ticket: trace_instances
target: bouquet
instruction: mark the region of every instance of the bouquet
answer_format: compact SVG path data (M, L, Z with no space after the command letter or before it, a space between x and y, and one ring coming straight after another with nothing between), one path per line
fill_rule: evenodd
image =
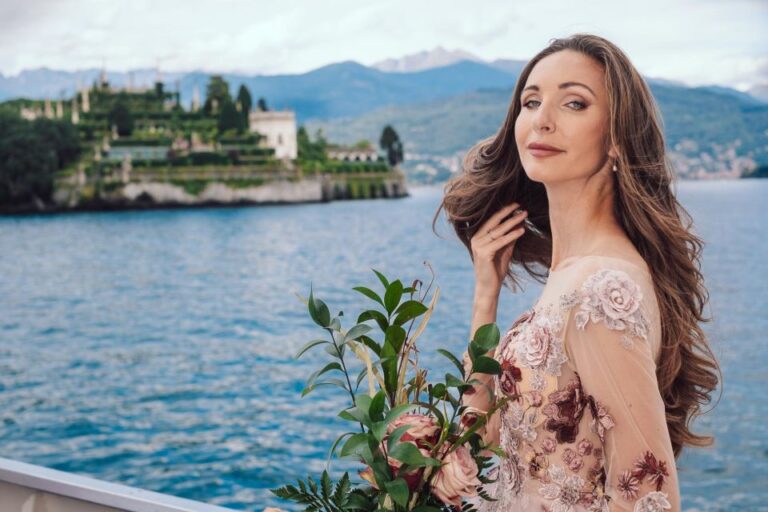
M425 329L439 297L439 286L426 303L434 277L425 291L419 279L406 288L400 280L391 281L372 268L383 288L383 295L363 286L352 288L372 301L373 307L360 313L355 324L346 331L342 327L343 310L332 318L328 305L314 296L311 286L307 306L312 320L326 332L327 337L310 341L296 354L297 359L315 347L323 347L332 360L309 377L302 397L322 386L337 386L350 396L350 405L339 413L339 417L350 422L353 430L338 437L329 451L329 460L335 454L360 460L361 486L352 486L348 472L335 484L325 470L317 483L312 477L270 491L279 497L303 504L306 511L393 511L438 512L444 510L474 510L471 503L463 503L464 498L476 496L493 501L482 489L482 485L493 482L484 471L490 467L493 455L506 456L499 447L486 445L478 431L509 398L493 399L493 408L481 413L462 404L464 394L494 391L471 376L478 374L501 374L500 364L487 354L498 346L500 334L495 323L480 326L467 348L471 369L467 372L464 364L448 350L436 349L456 367L458 374L447 373L442 381L428 382L426 370L419 367L416 341ZM350 356L362 361L362 370L356 375L350 374Z

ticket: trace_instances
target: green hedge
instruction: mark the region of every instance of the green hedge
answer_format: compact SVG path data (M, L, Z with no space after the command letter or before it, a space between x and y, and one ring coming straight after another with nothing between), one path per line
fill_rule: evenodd
M110 141L110 145L114 147L142 146L155 147L167 146L170 147L172 140L168 138L155 138L149 139L127 138L126 137Z

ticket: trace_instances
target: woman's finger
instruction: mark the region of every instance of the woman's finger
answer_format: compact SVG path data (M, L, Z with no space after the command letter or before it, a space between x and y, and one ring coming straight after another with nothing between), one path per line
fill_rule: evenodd
M520 227L522 228L515 229L504 235L496 239L492 242L483 247L484 250L494 253L506 245L516 240L522 236L525 232L525 227Z
M514 202L501 208L485 221L478 230L478 233L487 233L488 230L492 229L498 225L504 217L510 213L515 208L520 206L518 202Z
M511 229L527 217L527 212L524 209L514 216L508 219L494 228L490 229L490 233L486 232L485 236L481 237L480 243L486 243L498 239L502 236L506 235Z

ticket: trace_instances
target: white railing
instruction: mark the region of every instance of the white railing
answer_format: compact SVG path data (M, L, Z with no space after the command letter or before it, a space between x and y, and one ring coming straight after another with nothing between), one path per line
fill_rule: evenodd
M232 510L204 503L99 480L92 478L8 459L0 458L0 512L112 512L117 511L140 512L232 512Z

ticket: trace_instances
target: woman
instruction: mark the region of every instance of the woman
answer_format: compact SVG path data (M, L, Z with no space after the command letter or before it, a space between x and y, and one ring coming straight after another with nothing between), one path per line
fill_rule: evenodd
M493 355L502 366L501 376L474 375L479 381L464 400L468 412L486 412L496 396L510 398L481 431L486 442L500 445L506 455L495 469L497 480L484 489L498 501L473 500L476 507L485 511L544 510L550 511L617 510L654 511L681 510L676 461L684 445L709 445L713 439L690 432L689 424L718 384L719 368L699 323L704 322L703 309L708 297L698 265L703 242L690 231L691 221L670 190L672 171L666 158L660 118L649 88L623 52L609 41L593 35L578 34L554 41L529 62L520 74L506 119L496 135L476 145L467 155L464 173L449 181L441 206L472 257L476 277L472 329L495 321L499 292L507 276L517 286L513 265L519 265L545 285L538 302L514 321Z

